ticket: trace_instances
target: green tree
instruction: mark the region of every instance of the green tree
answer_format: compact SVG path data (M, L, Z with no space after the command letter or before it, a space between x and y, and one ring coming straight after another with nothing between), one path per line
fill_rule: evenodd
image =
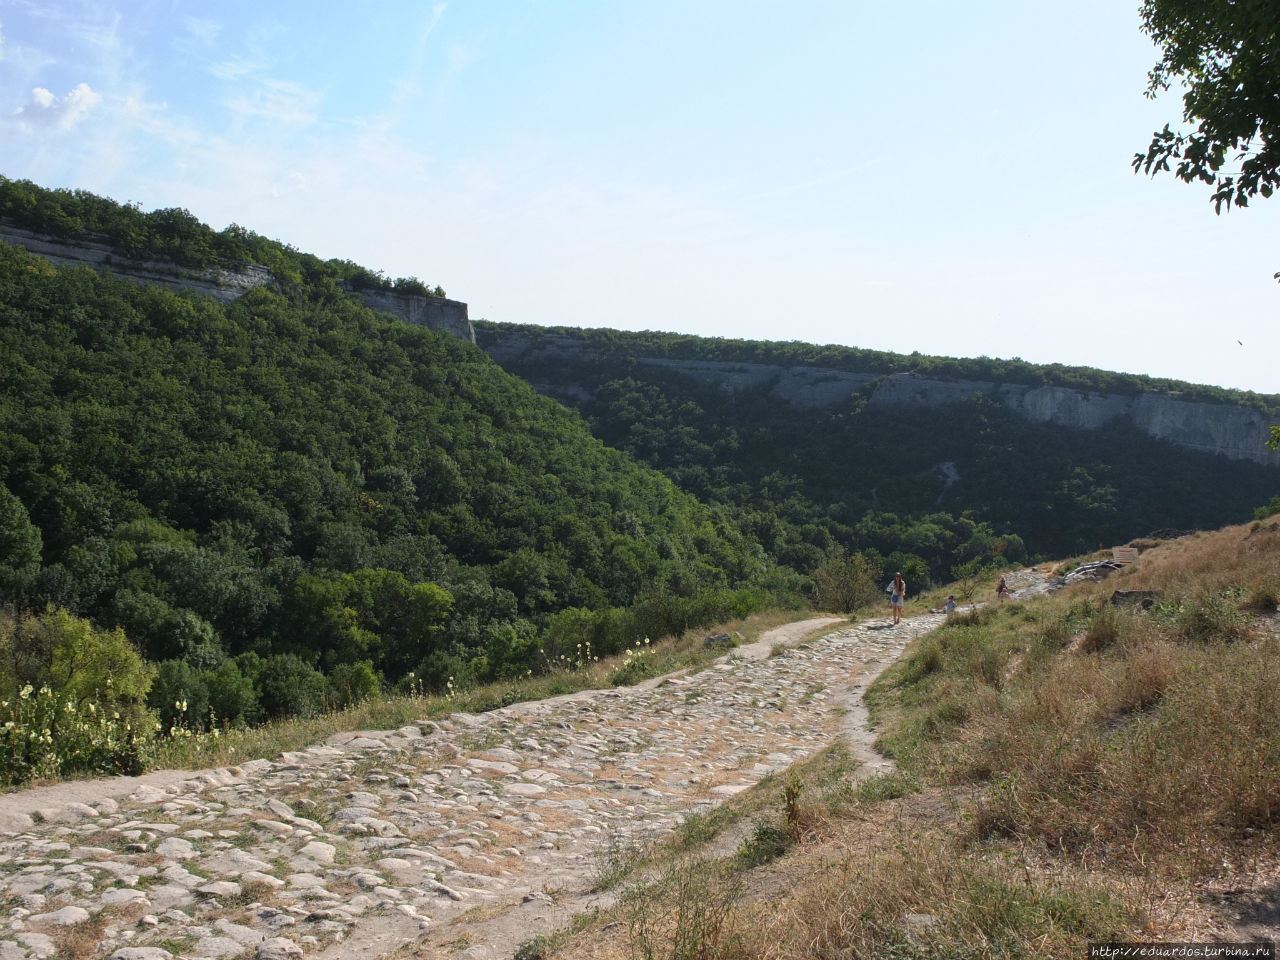
M39 570L43 543L39 529L33 524L23 503L0 483L0 604L21 602Z
M267 715L273 717L300 716L313 716L323 711L330 693L329 685L325 676L294 654L277 654L263 660L256 679L260 704Z
M202 678L208 692L209 711L215 722L236 724L253 722L257 718L259 710L257 695L251 678L242 672L236 660L228 659L212 670L203 671Z
M1176 176L1188 183L1198 181L1211 185L1214 208L1245 206L1254 195L1271 196L1280 180L1280 9L1273 0L1144 0L1140 9L1144 29L1160 49L1161 59L1149 73L1148 96L1153 97L1177 83L1183 86L1183 119L1195 129L1189 133L1176 133L1168 125L1154 135L1146 152L1135 155L1134 168L1151 174L1172 169Z
M880 569L861 553L849 554L843 546L837 544L830 548L820 564L810 574L814 587L814 603L819 609L850 613L861 607L875 603L879 598L878 580L881 575Z
M971 600L977 590L981 580L994 569L994 564L984 563L984 557L976 556L964 562L953 566L952 573L957 590L963 600L967 601Z
M145 698L151 685L154 669L146 663L121 630L99 630L86 620L59 609L51 609L38 616L26 615L0 622L0 680L7 698L22 685L48 686L52 692L66 700L78 703L95 698L107 703L139 703Z

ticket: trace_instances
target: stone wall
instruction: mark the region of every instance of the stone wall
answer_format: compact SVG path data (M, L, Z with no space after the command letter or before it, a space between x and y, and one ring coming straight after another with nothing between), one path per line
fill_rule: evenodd
M237 299L250 289L272 283L271 272L264 266L251 264L239 271L216 269L194 269L167 262L130 260L120 257L108 244L84 241L67 242L0 223L0 241L18 245L57 264L92 267L141 283L158 284L174 291L189 290L228 303ZM406 322L441 331L474 343L475 337L466 302L387 291L363 291L360 296L371 309L390 314Z

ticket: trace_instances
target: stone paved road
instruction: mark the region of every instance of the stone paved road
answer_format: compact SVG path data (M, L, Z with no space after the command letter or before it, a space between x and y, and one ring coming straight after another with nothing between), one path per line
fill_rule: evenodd
M698 674L666 678L644 687L599 691L386 731L342 734L308 750L188 777L161 787L143 784L126 796L49 806L0 835L0 885L7 897L7 917L0 926L0 960L51 958L90 945L81 955L136 960L303 957L370 960L417 941L424 956L509 957L518 943L567 921L566 897L580 909L601 865L600 850L671 831L692 812L704 811L831 743L851 722L849 709L871 676L897 656L909 639L936 626L942 618L925 614L891 628L885 618L842 627L820 639L762 659L733 654ZM864 736L854 748L870 759Z

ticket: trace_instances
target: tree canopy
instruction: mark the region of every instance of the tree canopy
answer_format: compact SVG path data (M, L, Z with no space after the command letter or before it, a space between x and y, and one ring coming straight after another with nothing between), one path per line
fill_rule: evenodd
M1183 85L1183 120L1195 127L1190 133L1176 132L1168 125L1154 135L1146 152L1135 155L1134 169L1151 174L1171 170L1184 182L1203 182L1213 187L1211 198L1218 212L1233 205L1245 207L1256 194L1268 198L1280 183L1280 7L1272 0L1144 0L1140 9L1144 28L1161 50L1161 59L1149 73L1148 96L1153 97L1177 84Z

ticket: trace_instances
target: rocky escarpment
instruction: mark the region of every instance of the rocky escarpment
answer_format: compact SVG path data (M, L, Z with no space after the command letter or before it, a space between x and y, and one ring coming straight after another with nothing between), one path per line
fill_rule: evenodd
M0 241L17 245L58 264L90 267L142 283L157 284L175 291L190 290L229 304L251 289L271 284L274 279L266 266L251 264L240 270L186 268L168 261L141 261L124 258L107 244L87 241L68 242L30 232L10 225L0 224ZM367 307L390 314L406 322L445 332L464 340L476 342L466 303L445 298L378 290L358 292Z
M932 378L915 374L856 373L821 367L681 359L666 357L633 357L636 364L661 367L701 381L710 381L731 392L762 388L781 401L802 409L832 406L866 390L869 405L885 407L936 407L980 396L989 397L1028 421L1079 429L1095 429L1123 418L1146 434L1194 451L1280 467L1280 454L1266 449L1271 420L1258 410L1233 404L1185 401L1164 393L1097 394L1066 387L973 380ZM515 372L525 368L592 361L592 346L572 337L509 335L487 346L490 355L501 365ZM567 388L535 384L535 388L560 396ZM561 398L580 401L582 396Z

